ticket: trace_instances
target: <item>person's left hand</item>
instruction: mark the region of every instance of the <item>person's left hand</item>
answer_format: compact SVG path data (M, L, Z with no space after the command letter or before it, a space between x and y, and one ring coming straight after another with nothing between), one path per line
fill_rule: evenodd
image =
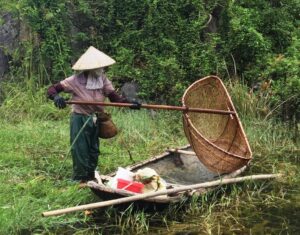
M66 107L66 100L62 97L57 94L54 98L53 100L56 107L59 107L57 108L62 109Z

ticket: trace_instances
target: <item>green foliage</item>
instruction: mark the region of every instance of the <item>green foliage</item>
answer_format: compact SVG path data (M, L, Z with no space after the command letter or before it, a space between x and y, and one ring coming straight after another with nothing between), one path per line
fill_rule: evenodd
M276 114L284 120L290 121L295 129L295 135L298 135L298 124L300 120L299 113L299 81L299 34L298 29L299 17L298 13L300 9L299 1L245 1L230 1L223 14L221 39L228 42L222 46L225 53L225 59L228 69L231 74L235 71L243 77L243 81L249 86L258 86L257 84L262 84L271 82L271 86L266 90L260 88L256 95L259 99L259 103L264 103L266 107L262 109L268 112L268 116L276 116ZM259 105L257 111L260 110ZM244 100L245 104L248 102Z
M4 10L12 12L21 22L21 27L23 31L20 40L19 46L12 55L12 59L10 64L12 76L15 80L20 81L28 79L33 79L40 85L48 84L52 80L57 80L65 76L70 73L71 39L69 36L70 28L70 19L67 10L67 2L59 0L55 1L45 0L24 0L16 2L5 4Z
M273 93L271 98L274 108L275 113L278 113L282 120L287 121L291 124L290 126L294 128L295 134L295 139L299 138L299 129L298 125L300 122L300 55L299 57L300 45L299 36L295 35L292 39L292 43L287 49L286 53L277 55L275 58L270 58L268 62L268 66L266 71L264 75L266 79L271 79L273 83L272 88Z
M270 110L269 111L270 101L270 95L268 92L261 90L255 93L249 89L246 85L236 81L232 81L234 82L229 82L226 84L229 92L238 114L244 118L251 118L255 119L260 118L264 118L269 114Z
M200 1L190 1L188 4L183 1L168 2L152 1L111 1L110 4L98 6L103 12L107 12L107 18L91 21L94 26L93 22L103 26L98 29L98 35L101 35L102 43L101 47L110 50L118 62L110 71L113 79L121 84L125 81L132 80L137 81L141 86L141 95L145 98L176 103L182 95L184 88L198 77L214 72L215 68L211 68L216 61L211 59L214 55L214 45L206 44L200 37L201 32L208 18L208 9L219 1L215 1L207 5L207 9L204 8L205 4ZM211 57L205 57L204 54L209 54ZM206 49L208 45L211 50ZM205 65L201 67L201 62ZM166 90L169 92L164 94Z
M66 76L65 71L68 71L70 56L70 41L71 39L68 34L70 31L70 20L68 16L66 1L58 0L27 0L23 2L23 7L21 13L21 17L27 20L34 33L37 33L38 37L36 44L40 56L36 59L40 59L42 61L34 61L38 64L41 63L45 65L50 77L56 78L60 76Z
M9 92L9 98L0 107L0 122L1 126L0 135L0 182L2 186L0 193L0 234L42 233L61 234L70 230L70 233L93 229L83 220L93 221L93 217L85 217L82 212L63 217L43 218L41 215L42 211L68 207L96 201L88 189L80 189L70 181L72 169L71 157L69 153L69 108L62 110L55 108L52 102L47 102L42 88L33 91L27 87L21 88L17 85L5 84L5 90ZM112 116L120 131L116 138L108 140L101 140L101 159L99 167L102 174L116 170L118 166L124 166L146 159L150 156L160 153L169 147L181 146L186 144L181 124L181 116L165 112L154 114L155 118L151 116L150 112L143 110L137 111L117 109L111 109ZM127 230L130 226L133 231L139 231L148 226L143 214L138 213L132 218L129 212L120 217L108 221L112 223L117 222L120 230ZM105 226L101 225L93 225L103 230Z
M59 0L24 0L7 3L3 1L1 9L12 12L20 18L29 31L28 37L22 40L21 45L12 56L11 66L13 80L32 80L43 86L68 76L71 72L71 65L88 46L93 45L116 59L117 63L110 67L109 74L117 88L127 81L136 81L140 86L140 96L145 99L177 105L183 93L189 84L204 76L215 74L223 78L242 78L245 85L251 87L268 80L273 80L270 93L274 95L268 109L272 110L279 104L289 99L288 94L295 94L298 90L298 45L299 37L297 33L298 29L300 5L298 0L268 1L231 0L223 1L218 0L208 1L184 1L180 0L170 1L150 1L108 0L104 1L86 0L63 1ZM284 59L279 63L276 59L280 55L284 55ZM292 105L288 110L296 110L297 106ZM296 117L296 112L289 117ZM294 99L289 101L296 103Z
M264 58L264 54L268 52L270 47L270 42L263 35L259 30L260 18L260 11L257 11L257 9L243 7L234 3L233 3L228 6L227 12L229 21L227 27L230 27L227 33L225 32L223 33L227 36L227 40L230 44L226 46L225 50L231 52L241 68L243 68L257 62L257 60Z
M68 116L68 110L64 110L61 112L57 112L57 109L52 102L46 102L47 98L45 94L45 87L39 88L32 79L30 80L21 87L15 84L9 83L1 83L4 92L6 93L3 94L6 98L0 107L0 115L1 119L8 119L12 121L10 122L18 123L27 118L34 120L40 119L47 120L57 120L65 116Z
M9 1L0 0L0 11L10 11L23 22L28 33L11 57L11 82L22 81L19 85L8 83L2 83L4 101L0 107L1 126L0 135L0 180L2 187L0 193L0 234L37 233L106 233L112 231L137 233L148 232L155 226L159 227L159 233L163 230L179 232L178 221L187 221L187 227L201 233L260 233L256 221L268 221L262 226L277 227L264 233L296 233L299 229L296 218L282 217L289 214L293 215L299 207L299 147L291 139L299 133L299 38L298 31L300 6L298 0L265 1L255 0L172 1L86 0L31 0ZM130 209L123 213L104 211L101 223L94 222L94 218L78 213L74 215L45 219L40 216L42 211L91 202L96 200L89 191L81 190L67 181L71 174L71 161L68 152L69 138L68 119L69 109L57 111L52 102L46 102L44 87L71 74L70 65L91 44L118 60L111 68L108 73L118 87L125 81L135 80L141 85L141 97L169 103L177 103L185 88L198 78L211 74L218 74L222 79L231 78L226 83L241 118L254 154L251 171L255 173L284 171L286 177L279 184L265 183L259 185L245 184L243 190L235 188L230 195L223 191L219 202L215 195L193 200L190 209L168 214L158 213L151 217L146 213L131 213ZM101 159L99 166L103 174L122 166L148 158L171 146L177 147L186 143L183 133L180 113L160 112L152 116L146 111L134 111L109 109L121 132L115 139L101 141ZM277 115L295 126L295 134L290 132L285 125L275 123L271 120L260 120ZM215 17L217 28L216 32L207 29L211 14ZM257 91L248 87L270 81L271 85L265 89L261 85ZM282 209L288 211L283 216ZM292 204L293 210L287 210ZM277 216L272 217L277 209Z

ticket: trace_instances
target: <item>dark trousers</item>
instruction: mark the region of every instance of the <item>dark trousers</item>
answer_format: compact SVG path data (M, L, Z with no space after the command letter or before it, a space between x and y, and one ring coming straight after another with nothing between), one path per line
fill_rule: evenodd
M99 149L99 143L98 132L95 124L94 124L92 116L78 114L72 113L70 121L70 134L71 148L71 152L73 163L73 180L90 180L94 178L94 172L96 168L98 163Z

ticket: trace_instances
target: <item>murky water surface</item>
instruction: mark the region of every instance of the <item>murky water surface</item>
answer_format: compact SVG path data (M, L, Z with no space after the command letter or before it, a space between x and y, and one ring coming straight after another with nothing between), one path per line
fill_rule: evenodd
M253 205L251 202L242 204L236 207L234 206L228 206L228 210L224 209L213 209L206 219L205 215L197 214L185 217L183 222L182 220L171 224L168 229L164 228L152 228L150 233L157 234L169 234L184 235L203 234L257 234L261 235L270 234L300 234L300 194L299 173L300 163L296 162L298 168L297 173L292 177L299 177L290 185L282 184L276 188L276 183L274 183L263 192L259 199L253 201ZM253 197L259 194L259 192L254 191ZM244 195L239 198L242 200ZM217 219L213 217L217 215Z
M248 218L246 214L244 218L232 218L231 224L226 227L221 223L225 221L219 221L220 224L216 223L211 225L207 224L208 228L203 228L203 220L198 219L193 216L186 218L186 221L180 221L177 225L176 223L170 226L169 229L163 228L150 228L150 234L174 234L178 235L207 234L251 234L292 234L300 234L300 206L295 204L297 202L291 202L291 204L284 207L272 208L260 208L259 211L248 211L253 214Z

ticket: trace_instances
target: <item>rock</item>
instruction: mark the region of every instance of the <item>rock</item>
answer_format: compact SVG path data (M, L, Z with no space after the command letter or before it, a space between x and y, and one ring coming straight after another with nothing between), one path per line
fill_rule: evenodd
M2 49L0 49L0 80L2 80L3 76L8 69L9 68L8 59L7 57Z
M0 22L1 20L0 29L0 80L4 79L3 78L3 75L7 72L9 68L9 63L8 65L10 55L14 50L16 47L18 43L19 27L19 21L13 17L14 16L10 13L0 13Z
M138 98L138 84L134 82L126 82L121 88L121 92L122 96L127 98L129 100L134 100L141 101Z

